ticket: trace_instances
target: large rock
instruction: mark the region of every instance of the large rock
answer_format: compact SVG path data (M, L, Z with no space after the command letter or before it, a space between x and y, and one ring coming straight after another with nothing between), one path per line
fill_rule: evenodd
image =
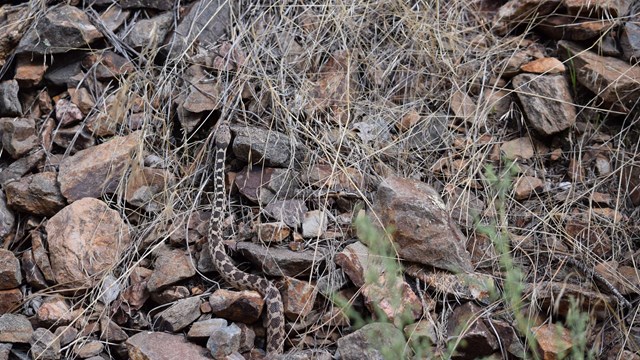
M166 360L182 359L199 360L210 360L210 356L208 356L208 352L205 348L189 342L181 335L175 335L159 332L154 332L142 331L129 338L125 343L130 359L143 359Z
M105 193L110 193L116 190L131 161L132 153L140 144L140 132L135 132L125 137L115 137L107 142L78 152L73 156L63 159L61 163L58 177L62 194L71 202L86 197L98 197Z
M90 286L94 284L94 278L99 278L101 274L111 268L119 259L124 249L129 245L130 239L128 228L121 218L117 211L111 209L102 201L90 198L83 198L64 208L49 220L46 226L51 264L55 278L57 283L65 287Z
M36 215L51 216L64 207L66 202L60 191L59 185L57 183L57 176L55 172L44 172L27 176L17 181L11 182L4 186L7 196L7 202L10 207L19 211Z
M560 49L558 53L565 60L569 61L575 69L576 76L578 82L590 90L606 103L620 106L624 110L631 108L640 96L640 67L630 65L622 60L611 57L600 56L593 52L589 51L574 43L566 41L560 41L558 44Z
M4 290L16 288L21 285L22 279L19 260L16 257L10 250L0 249L0 290Z
M3 148L15 159L19 158L34 149L38 144L38 138L36 132L36 128L35 121L30 118L0 118L0 135Z
M439 195L432 187L425 183L419 181L391 176L383 180L379 186L374 198L373 211L384 227L393 227L394 231L391 236L398 254L405 260L424 264L456 272L472 272L470 255L466 250L466 239L457 226L452 222L446 207Z
M102 34L93 25L86 14L78 8L70 5L64 5L50 8L42 18L38 19L36 25L31 28L24 36L21 40L16 50L17 54L31 52L41 54L52 54L63 53L74 49L83 48L97 39L102 38Z
M280 167L287 167L291 159L291 143L288 136L280 132L254 127L252 128L239 127L234 128L236 135L232 145L233 153L242 160L252 163L263 163L267 166Z
M560 75L548 75L544 76L533 74L520 74L513 78L512 83L518 97L523 107L528 121L536 131L544 135L552 135L568 128L576 122L576 113L572 98L570 94L568 84L564 76Z

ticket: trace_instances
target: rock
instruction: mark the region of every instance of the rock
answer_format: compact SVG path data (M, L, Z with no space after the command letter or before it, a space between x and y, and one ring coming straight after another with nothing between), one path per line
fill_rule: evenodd
M321 210L313 210L305 213L302 225L302 236L305 238L322 238L327 229L328 224L328 220L327 213Z
M0 82L0 116L22 116L22 106L18 97L19 88L18 84L16 80L9 80Z
M560 6L561 0L511 0L500 7L495 17L493 29L500 35L504 35L513 29L523 24L527 24L536 23L538 19L550 14Z
M21 212L26 213L44 216L52 216L66 205L66 201L60 191L57 181L57 174L54 172L43 172L27 176L17 181L9 183L4 187L7 195L7 204L14 209Z
M285 277L282 282L284 286L283 286L281 291L284 307L285 316L292 321L296 321L307 316L313 308L317 292L316 291L314 286L308 282L289 277Z
M495 336L492 327L487 326L484 319L481 316L482 309L471 302L468 302L455 308L447 321L447 333L449 339L455 338L462 344L467 345L457 346L454 357L458 359L474 359L488 355L500 349L501 344ZM458 333L461 329L465 329L462 333Z
M446 206L451 210L451 217L456 223L468 229L472 229L475 225L475 221L483 212L485 208L484 202L477 197L471 190L467 188L463 189L456 187L453 192L451 192Z
M388 272L379 264L375 268L375 274L380 274L374 282L366 283L362 289L362 293L365 299L365 305L372 314L376 314L383 313L386 318L396 326L402 326L404 321L411 320L416 320L420 318L423 310L421 302L409 285L400 274L392 274ZM371 274L366 275L371 277Z
M354 74L351 70L355 64L351 63L353 55L347 50L337 50L329 54L328 58L321 66L318 72L314 83L311 88L305 96L311 100L306 103L303 109L308 115L318 111L322 112L331 109L335 114L333 118L334 122L346 125L346 116L344 115L343 108L352 101L354 89L358 88Z
M100 18L101 22L106 28L112 32L114 32L129 18L130 11L122 9L119 5L114 3L108 0L106 5L110 7L100 14ZM97 1L93 4L97 5Z
M542 353L543 359L561 359L569 352L573 345L570 331L558 324L548 323L531 329L534 335L536 341Z
M640 25L629 21L622 27L622 31L620 35L620 40L619 40L623 55L623 59L630 63L640 61Z
M83 125L80 124L69 128L58 128L53 134L53 142L57 145L68 150L70 154L73 154L80 150L83 150L93 146L96 141Z
M119 343L124 341L128 339L128 336L121 327L110 319L105 317L100 320L100 339L112 343Z
M45 289L47 286L46 280L42 272L38 267L35 260L32 250L28 250L22 253L21 263L22 271L24 272L26 281L29 285L37 290Z
M240 159L253 164L259 163L269 167L282 167L286 168L290 165L292 146L288 136L282 133L272 130L264 129L255 127L251 128L242 127L238 126L233 128L236 135L232 145L233 153Z
M11 312L15 310L22 304L23 300L23 295L20 289L16 289L4 290L0 290L0 315L5 314Z
M240 328L234 324L228 326L215 328L213 332L210 336L207 342L207 347L210 351L214 359L221 359L239 350L240 346L241 332Z
M563 15L550 16L541 20L536 29L549 38L557 40L564 39L564 40L581 41L598 38L615 26L615 21L608 19L597 20L589 19L581 20L570 17Z
M564 0L563 2L569 15L579 17L577 16L596 18L608 17L613 18L624 16L627 12L632 2L631 0L604 0L596 2L585 0Z
M54 333L59 339L61 346L65 346L69 344L74 341L78 337L79 331L74 327L70 325L64 326L58 326Z
M369 249L362 243L358 241L346 246L340 253L336 254L334 261L357 287L362 287L365 283L365 274L369 272Z
M450 107L453 113L456 117L464 119L466 121L472 121L476 114L477 110L477 106L473 99L465 93L457 89L451 96L450 101Z
M4 239L4 237L11 233L13 229L15 223L15 219L14 215L10 209L8 209L5 195L3 191L0 191L0 239Z
M440 294L445 294L455 299L472 300L484 304L489 304L493 299L491 295L495 290L495 284L492 277L479 273L474 273L468 274L464 273L456 274L451 274L440 271L427 271L424 267L413 264L408 266L405 270L406 274L420 280Z
M166 11L172 9L174 4L171 0L120 0L119 2L121 7L125 9L134 8L147 8Z
M152 275L152 270L140 266L136 266L131 270L130 285L124 291L122 294L122 298L127 302L129 308L135 310L139 310L145 303L149 297L149 293L146 286L148 278Z
M0 342L5 343L29 343L30 340L33 333L33 329L31 324L27 318L23 315L15 314L4 314L0 316Z
M12 347L13 349L13 344L1 343L0 344L0 359L4 360L8 360L11 353Z
M90 75L101 81L121 78L122 77L136 70L133 64L123 57L109 50L98 53L99 52L93 52L85 56L82 62L82 66L88 71Z
M580 311L591 311L599 318L606 317L606 308L616 308L616 299L598 292L591 291L575 284L559 282L541 282L533 284L525 284L523 294L527 296L535 293L537 299L537 303L542 311L553 311L553 313L565 317L573 299L578 301Z
M39 85L42 81L47 68L48 67L42 58L35 58L32 56L28 55L26 56L19 56L17 60L15 74L14 78L20 87L25 88L31 88Z
M389 358L393 355L393 358L403 358L402 354L390 354L388 353L406 341L401 331L391 324L385 323L371 323L352 333L338 339L337 344L337 351L343 360L381 360Z
M632 66L622 60L614 58L601 56L587 50L576 44L566 41L561 41L558 43L559 49L558 54L564 57L563 60L570 58L576 73L577 81L605 101L605 103L621 106L625 109L633 106L640 95L640 68L636 66ZM625 74L625 76L620 76L620 74Z
M424 318L414 323L405 326L403 330L406 338L416 347L424 346L425 340L429 345L433 346L438 344L438 331L437 326L430 313L424 313Z
M255 348L255 339L256 335L252 328L244 324L240 323L235 324L241 329L240 347L238 351L243 353L250 351Z
M207 111L212 111L218 109L221 105L220 93L221 91L219 81L212 81L211 76L199 65L193 65L186 70L186 82L188 90L187 96L178 100L178 105L190 113L201 113Z
M198 339L209 338L215 329L221 327L227 327L227 320L219 318L213 318L211 319L198 321L193 324L189 330L187 337L191 339Z
M565 73L566 69L563 63L557 59L552 57L547 57L534 60L523 65L519 68L524 72L539 74L552 74Z
M73 156L64 158L61 163L58 177L62 193L70 202L86 197L98 197L105 193L110 193L116 190L122 177L132 161L132 154L139 146L141 133L136 132L124 137L115 137L105 143L80 151Z
M77 105L68 100L64 99L61 99L56 102L55 109L56 118L60 126L65 127L77 124L79 122L84 118L84 115Z
M165 208L166 200L162 194L166 188L171 186L174 182L174 178L171 173L164 169L151 168L147 167L134 167L129 175L125 191L125 200L132 205L141 207L149 212L159 212Z
M285 239L289 237L291 230L282 222L275 222L271 223L266 223L256 224L256 231L259 241L266 244L275 243L282 243Z
M44 76L45 80L50 84L57 87L74 88L78 85L74 79L79 75L82 75L81 63L79 59L73 61L63 61L54 63L48 68Z
M451 220L445 205L437 192L426 183L392 176L385 179L381 182L374 197L374 201L372 209L381 222L380 226L387 227L392 225L396 228L391 237L399 254L404 260L416 262L437 267L455 272L471 272L472 268L469 254L466 250L466 239L459 229Z
M32 251L34 259L38 267L42 273L45 279L50 282L55 282L55 276L51 266L49 256L42 233L38 230L34 230L30 232L32 243Z
M187 341L184 336L157 332L142 331L134 335L125 342L129 358L136 360L148 359L161 360L190 359L188 360L210 360L210 356L205 348Z
M59 359L61 358L60 349L60 343L58 338L48 330L43 328L38 328L33 333L30 342L31 347L30 351L33 359L52 360Z
M575 123L576 117L576 112L566 79L561 75L549 75L521 74L514 77L512 81L514 89L522 105L528 121L534 129L544 135L552 135L568 128Z
M22 276L20 270L20 262L10 250L0 249L0 290L4 290L16 288L22 284Z
M0 25L3 29L3 35L0 39L0 66L4 66L7 62L7 59L11 60L10 57L14 52L15 47L23 35L26 30L32 23L32 15L28 6L14 5L16 6L6 5L0 11Z
M308 210L304 201L292 199L293 200L288 200L274 201L266 205L263 210L265 215L277 221L283 222L288 226L295 229L301 225L305 214Z
M104 346L102 342L95 340L89 340L82 343L77 346L74 350L75 355L82 359L86 359L95 356L99 354L104 350Z
M514 160L517 159L529 160L533 157L535 153L533 144L530 139L526 137L523 137L512 140L506 142L501 145L500 149L506 159Z
M542 190L544 186L544 181L535 177L527 176L521 176L517 181L515 185L515 200L524 200L529 198L533 194Z
M96 40L102 38L102 33L92 25L87 15L81 10L76 7L67 5L53 7L43 15L45 16L37 20L36 26L31 28L22 38L16 50L17 54L33 52L39 54L57 54L80 48L85 48Z
M246 324L250 324L256 321L260 318L264 304L262 296L257 291L231 291L223 289L218 289L208 298L213 312L216 316L224 318L231 321L241 322Z
M183 57L186 52L189 56L188 50L196 43L205 50L208 46L214 46L224 35L228 33L230 25L230 6L227 1L219 0L199 0L192 4L170 37L167 48L170 48L169 59L172 61ZM172 2L169 3L173 6Z
M35 148L39 142L36 132L35 120L29 118L0 118L0 136L3 148L5 150L15 159L21 158Z
M86 88L82 87L77 89L73 88L68 89L71 101L81 112L84 115L88 114L95 106L95 102L92 96Z
M179 300L170 307L160 313L155 317L156 327L160 330L172 332L178 332L190 325L192 323L201 315L200 310L200 304L201 302L199 297L192 297L180 300Z
M196 272L191 259L183 250L178 249L174 250L163 252L158 256L154 263L154 271L148 280L147 287L150 292L156 292L169 285L174 284L180 281L194 276Z
M12 163L6 168L0 171L0 184L5 185L11 181L20 179L24 175L29 172L35 169L44 159L45 152L40 150L39 150L17 160Z
M64 288L79 286L92 286L95 281L94 277L110 269L118 262L123 251L128 247L130 240L128 227L122 220L118 212L110 209L106 204L99 200L90 198L85 198L75 202L61 210L49 220L45 228L48 235L49 250L52 268L55 275L56 282Z
M138 20L128 32L121 34L126 44L127 44L137 50L146 49L155 49L166 36L173 23L173 14L170 12L165 12L148 19Z
M252 201L263 204L267 204L276 199L284 199L292 197L298 189L297 174L294 170L275 168L256 168L250 169L246 167L236 175L234 182L240 193Z
M264 246L247 242L241 242L237 244L236 249L238 251L250 261L263 270L266 275L273 276L289 276L293 277L300 276L307 276L311 271L312 267L323 265L326 254L322 248L318 248L317 250L293 251L281 248L270 248L269 251L265 251Z
M72 310L64 298L58 295L46 297L37 311L37 318L40 324L49 326L52 325L65 325L69 324L73 321L75 316L72 312Z

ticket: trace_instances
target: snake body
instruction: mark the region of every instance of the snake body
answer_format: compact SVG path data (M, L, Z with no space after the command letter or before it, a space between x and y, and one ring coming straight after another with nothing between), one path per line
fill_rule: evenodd
M225 202L226 196L225 192L224 169L227 148L232 138L227 124L221 124L217 131L215 139L214 176L214 203L209 224L208 239L208 246L214 267L225 281L237 289L258 291L263 297L266 305L267 319L267 344L266 348L268 356L282 353L285 334L284 327L285 323L282 300L280 292L271 282L264 278L244 272L234 265L227 254L222 239L221 229L225 211Z

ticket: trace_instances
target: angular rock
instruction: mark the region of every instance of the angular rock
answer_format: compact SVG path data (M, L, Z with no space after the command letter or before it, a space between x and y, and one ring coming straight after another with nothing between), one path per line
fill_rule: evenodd
M250 324L258 320L262 312L264 304L262 296L257 291L231 291L223 289L218 289L210 296L209 301L213 312L216 316L224 318L228 320L233 321Z
M436 323L432 317L430 313L424 314L424 318L412 324L405 326L404 331L405 337L415 346L420 346L421 342L423 345L425 340L432 346L437 345L438 341L438 331Z
M155 261L155 265L154 271L148 280L147 287L150 292L156 292L169 285L174 284L180 281L194 276L196 272L191 259L183 250L178 249L170 251L162 252Z
M0 316L0 342L7 343L29 343L30 340L33 333L33 329L31 324L27 318L23 315L13 314L4 314Z
M284 222L288 227L295 228L301 226L304 215L308 210L304 201L292 199L292 200L273 201L265 206L263 210L265 215L277 221Z
M22 253L21 263L22 271L24 272L26 281L29 285L38 290L46 288L47 286L46 280L42 272L38 267L35 260L32 250L28 250Z
M592 19L578 20L573 17L569 17L563 14L563 15L544 17L536 27L535 29L551 39L560 40L560 39L576 41L583 41L600 37L606 32L616 25L614 21L609 19L595 20Z
M201 302L199 297L192 297L180 300L179 300L170 307L160 313L155 317L156 327L160 330L172 332L178 332L190 325L192 323L201 315L200 310L200 306Z
M121 77L136 70L133 64L123 57L111 51L105 51L100 53L93 52L85 56L82 62L82 66L89 72L90 76L94 76L99 80L103 81Z
M622 49L623 59L630 63L637 62L640 58L640 25L637 24L630 21L627 21L623 27L620 37L620 45Z
M225 358L233 353L238 351L240 347L241 333L241 329L235 323L228 326L215 328L208 341L207 342L207 347L210 351L214 359L220 359Z
M184 16L171 36L167 45L170 50L169 59L174 60L182 57L196 42L202 48L215 45L219 41L221 37L228 33L230 24L230 6L228 2L223 0L199 0L192 4Z
M104 349L104 345L102 342L95 340L89 340L82 343L74 349L74 354L82 359L87 359L97 355L101 353Z
M521 70L525 72L531 73L542 74L551 74L564 73L566 69L563 63L556 58L550 57L541 58L527 63L521 66Z
M0 290L0 315L14 311L22 304L23 300L23 295L19 288L14 289L6 290Z
M382 360L388 358L388 356L393 356L398 359L403 358L402 354L389 354L389 350L398 347L398 345L406 341L401 331L391 324L385 323L371 323L348 335L341 337L337 342L337 350L342 360Z
M128 339L127 333L117 324L110 319L105 317L100 320L100 339L104 341L112 342L116 343L122 342Z
M564 5L567 9L567 11L572 17L576 16L595 18L603 18L601 17L614 18L624 16L627 12L632 2L631 0L603 0L594 2L589 0L563 0Z
M408 284L399 274L392 274L386 271L379 263L375 266L376 274L382 274L376 277L375 282L366 283L362 289L362 293L365 300L365 305L372 314L378 314L378 311L382 312L390 322L397 326L402 326L404 321L409 320L416 320L420 318L423 311L421 301ZM366 275L371 277L371 274Z
M237 186L240 193L252 201L263 204L267 204L276 199L285 199L293 196L298 189L297 178L297 173L293 170L277 168L254 168L250 169L247 167L238 173L234 180L235 185Z
M65 325L69 324L73 321L75 316L73 313L71 308L62 296L51 296L46 298L38 309L36 315L39 323L47 326L56 325Z
M76 81L74 80L77 76L82 74L81 64L80 60L71 61L63 61L52 64L47 70L44 76L45 80L50 84L58 87L73 88L77 85Z
M6 235L10 234L13 229L14 223L15 223L15 219L14 215L10 209L8 209L6 199L4 192L0 191L0 239L3 239Z
M414 264L409 266L405 270L406 274L420 280L439 294L445 294L456 299L472 300L484 304L489 304L492 299L491 295L495 290L495 284L492 277L481 273L461 274L450 274L439 271L428 271L423 267Z
M31 28L22 38L16 50L18 54L31 52L39 54L57 54L80 48L85 48L97 39L102 38L102 34L93 25L86 14L78 8L70 5L62 5L52 8L46 12L44 16L38 20L36 26Z
M327 230L328 224L328 217L326 212L321 210L312 210L305 213L302 225L302 236L305 238L321 238Z
M254 164L259 163L263 163L269 167L288 167L291 159L291 143L288 136L282 133L272 130L257 128L235 127L233 129L236 134L232 147L234 154L240 159Z
M82 87L77 89L73 88L68 89L71 101L80 111L84 115L88 114L95 106L95 102L90 92L86 88ZM55 116L59 119L57 115Z
M3 35L0 39L0 66L4 66L6 64L7 60L14 52L15 46L20 40L26 30L32 23L33 16L28 6L16 5L15 6L7 5L0 10L0 25L3 29Z
M48 252L43 238L43 234L38 230L34 230L30 232L32 243L32 251L34 259L38 267L42 272L45 279L50 282L55 282L55 276L52 269L50 261Z
M184 336L169 334L161 332L153 332L143 331L134 335L125 342L130 359L137 359L172 360L178 359L201 360L211 360L207 349L193 343L187 341Z
M313 285L305 281L294 279L296 278L285 277L282 282L284 286L281 289L285 316L292 321L296 321L300 318L303 318L309 314L313 308L317 292Z
M172 0L120 0L119 2L121 7L125 9L134 8L147 8L159 10L171 10L174 4Z
M191 339L198 339L209 338L215 328L224 327L228 326L227 320L219 318L213 318L211 319L198 321L194 323L189 330L187 337Z
M394 226L395 230L391 236L399 255L405 260L433 266L455 272L471 272L472 268L469 254L466 250L466 239L459 229L450 218L445 205L436 191L426 183L392 176L385 179L381 182L375 195L372 210L380 220L383 227Z
M247 242L241 242L236 245L236 250L257 266L263 270L266 275L273 276L286 276L295 277L308 275L314 266L323 266L324 260L326 256L325 251L321 248L317 250L293 251L281 248L271 248L266 252L264 246Z
M524 137L511 140L506 142L502 144L500 148L506 159L520 159L527 160L532 158L535 154L534 146L530 139L526 137Z
M164 190L173 183L173 177L171 173L164 169L144 167L135 167L129 175L125 191L125 200L129 203L135 206L139 206L150 212L158 212L164 209L165 201L162 195Z
M558 324L548 323L531 329L535 337L535 339L542 353L543 359L559 359L565 356L573 346L570 331Z
M173 23L173 14L170 12L165 12L148 19L139 20L134 24L132 29L127 33L122 35L124 38L125 43L137 50L146 49L155 49L166 36Z
M622 60L614 58L600 56L583 48L577 44L566 41L559 41L558 45L560 49L558 53L566 61L569 57L576 73L577 81L591 91L608 104L612 104L621 106L626 109L634 104L640 96L640 68L636 66L632 66Z
M61 161L58 179L62 193L70 202L86 197L98 197L105 193L111 193L118 187L122 177L132 161L132 152L139 147L141 133L136 132L124 137L115 137L105 143L80 151L73 156L65 158Z
M471 302L468 302L463 305L456 307L447 322L447 331L449 339L460 337L464 345L456 347L455 358L464 359L474 359L480 357L487 356L500 349L500 344L494 335L493 329L487 326L484 319L479 315L482 309ZM461 329L465 329L461 335L456 332Z
M22 276L20 270L20 262L10 250L0 249L0 290L4 290L16 288L21 285L22 281Z
M495 17L493 29L500 35L504 35L513 29L519 26L535 23L537 19L549 14L558 8L561 4L561 0L511 0L501 6Z
M42 82L47 66L42 58L34 58L31 56L20 56L17 61L14 79L17 81L20 87L27 88L35 87Z
M0 116L22 116L22 106L18 97L19 86L16 80L9 80L0 82Z
M57 174L54 172L43 172L31 175L10 183L5 186L7 198L7 202L9 206L21 212L45 216L52 216L66 205L66 201L60 191L57 181Z
M17 159L23 156L35 148L39 142L36 132L35 121L30 118L0 118L0 136L3 148L15 159Z
M512 82L517 95L520 100L529 123L536 130L544 135L552 135L568 128L576 122L576 112L566 79L561 75L550 75L520 74L513 78Z
M276 243L280 243L284 241L290 235L291 231L287 226L287 225L281 222L273 222L271 223L265 223L257 224L255 228L257 234L258 240L265 244Z
M544 185L544 181L536 177L526 176L521 176L517 181L515 185L515 200L524 200L529 198L534 193L542 190Z
M30 351L33 359L53 360L61 359L59 338L45 328L38 328L33 333L30 342L31 347Z
M123 251L128 247L130 240L128 227L122 220L118 212L109 208L105 203L99 200L90 198L83 198L64 208L49 220L46 226L51 264L57 283L65 288L77 286L91 286L95 282L95 277L112 268L119 259Z
M80 110L77 105L68 100L64 99L61 99L56 102L55 109L56 118L61 127L67 127L76 124L82 120L84 116Z
M103 25L110 31L114 32L129 18L130 11L124 10L119 6L111 1L107 1L105 5L110 6L107 10L100 14L100 19ZM98 1L93 4L97 5Z
M54 333L58 338L59 336L61 346L65 346L69 344L73 341L78 337L79 331L74 327L70 325L64 326L58 326Z
M0 184L5 185L11 181L20 179L24 175L29 172L35 169L37 165L43 162L45 154L45 151L38 150L34 152L17 160L10 164L7 168L3 169L0 173Z

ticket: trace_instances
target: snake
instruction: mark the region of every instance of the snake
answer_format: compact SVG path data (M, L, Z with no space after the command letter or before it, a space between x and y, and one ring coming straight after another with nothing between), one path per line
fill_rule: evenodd
M212 214L210 219L207 243L214 267L223 279L232 286L240 290L251 290L259 292L263 296L266 307L267 327L267 342L266 346L267 356L272 356L282 353L284 344L285 332L284 308L280 292L272 282L262 277L242 271L235 266L225 250L222 233L222 224L226 208L225 202L226 198L225 187L225 169L226 151L231 141L231 133L228 125L223 123L219 125L215 135L215 153L213 167L214 201L212 205Z

